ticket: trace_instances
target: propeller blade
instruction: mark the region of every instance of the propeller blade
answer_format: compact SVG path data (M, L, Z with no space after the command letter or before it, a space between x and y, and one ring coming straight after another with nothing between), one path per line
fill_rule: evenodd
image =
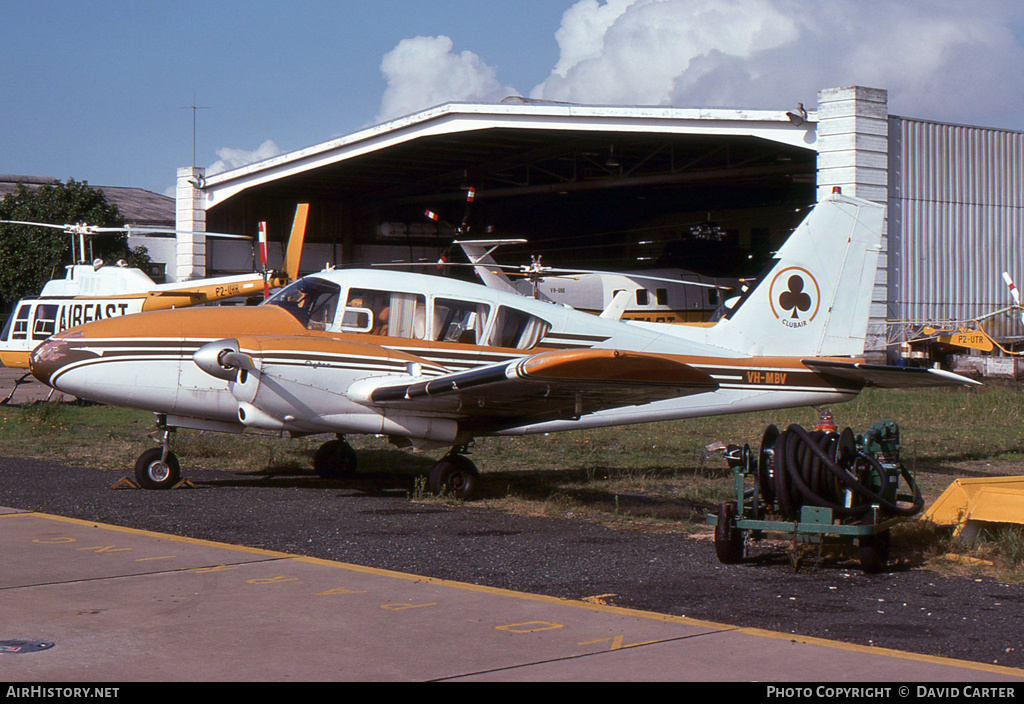
M267 226L265 221L258 222L258 245L260 261L263 274L264 286L264 299L269 298L269 287L267 263L268 258L267 247Z
M1021 306L1020 294L1008 272L1003 272L1002 276L1009 289L1015 305L1019 307ZM1022 311L1022 323L1024 323L1024 311Z

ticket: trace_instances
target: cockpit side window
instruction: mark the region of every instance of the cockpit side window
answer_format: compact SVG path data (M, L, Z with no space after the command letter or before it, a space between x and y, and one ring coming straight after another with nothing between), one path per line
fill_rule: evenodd
M516 309L502 306L498 309L493 328L489 337L489 345L494 346L521 349L529 349L537 345L550 328L550 324L537 317Z
M411 339L425 339L426 331L425 324L426 298L420 294L364 289L350 289L342 320L342 330L348 332L367 332L372 334Z
M326 330L334 321L340 295L340 287L328 281L310 277L296 281L286 287L267 300L263 305L272 305L280 307L292 314L302 325L311 330Z
M487 325L490 309L488 304L435 297L433 305L433 326L432 331L433 339L438 341L455 342L470 344L484 344L483 336Z

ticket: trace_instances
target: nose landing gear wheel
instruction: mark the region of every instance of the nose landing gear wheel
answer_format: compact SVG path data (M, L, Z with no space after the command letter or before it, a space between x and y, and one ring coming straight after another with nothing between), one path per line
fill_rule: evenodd
M429 473L427 483L428 488L431 493L465 500L472 497L476 491L479 473L473 462L463 455L449 454L440 460Z
M166 459L163 458L163 448L157 447L143 452L137 460L134 471L136 480L143 489L169 489L176 485L180 478L180 465L175 455L171 451L167 453Z

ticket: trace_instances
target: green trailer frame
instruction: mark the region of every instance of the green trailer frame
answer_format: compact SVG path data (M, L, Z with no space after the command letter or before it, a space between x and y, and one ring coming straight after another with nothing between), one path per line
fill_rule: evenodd
M718 558L724 564L738 563L744 558L746 539L760 540L770 533L787 538L795 544L836 544L856 547L864 573L877 573L885 570L889 561L891 528L909 518L905 515L893 515L880 504L875 503L868 506L863 514L854 519L841 517L831 508L806 504L799 507L799 517L795 520L782 520L759 494L758 469L760 463L773 462L772 446L779 432L772 426L765 434L759 454L755 457L749 446L730 447L727 456L734 478L734 500L720 504L717 513L708 512L706 523L715 527L715 547ZM864 436L857 436L856 440L859 452L870 454L891 478L908 477L899 461L899 429L891 420L874 425ZM891 500L907 499L895 493L896 482L892 482Z

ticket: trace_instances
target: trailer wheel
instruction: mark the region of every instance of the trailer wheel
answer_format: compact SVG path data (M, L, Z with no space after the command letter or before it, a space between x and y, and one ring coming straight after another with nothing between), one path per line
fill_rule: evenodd
M742 531L736 525L737 506L735 502L722 503L719 509L715 531L715 551L720 562L724 564L734 564L742 561L744 554L744 540Z
M885 570L889 562L890 542L890 531L886 530L876 534L865 536L859 539L858 550L862 571L867 574L876 574Z

